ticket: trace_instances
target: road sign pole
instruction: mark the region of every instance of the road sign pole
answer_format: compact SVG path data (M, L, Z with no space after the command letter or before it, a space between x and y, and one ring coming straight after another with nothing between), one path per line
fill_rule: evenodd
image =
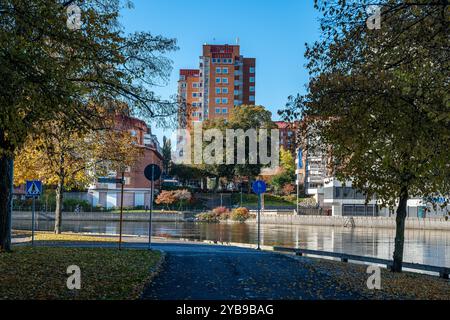
M121 191L121 198L120 215L119 234L119 250L121 250L122 246L122 237L123 219L123 210L124 192L124 173L122 170Z
M261 218L260 214L261 210L261 195L259 192L258 197L258 243L257 250L261 250L260 245L260 224Z
M257 239L257 250L261 250L260 246L261 238L261 203L262 203L261 199L261 195L266 192L266 185L264 181L260 180L253 182L252 187L253 191L258 195L258 200L257 221Z
M37 197L33 196L32 201L32 246L34 246L34 241L35 225L35 198Z
M152 167L152 173L151 186L151 190L150 207L149 226L149 250L151 250L151 245L152 227L152 216L153 206L154 188L154 167Z
M151 181L150 205L149 223L149 227L148 236L149 237L148 244L148 249L151 250L151 246L152 226L152 216L153 210L154 188L154 181L155 179L159 179L161 175L161 170L159 166L155 164L149 164L144 170L144 174L147 179Z

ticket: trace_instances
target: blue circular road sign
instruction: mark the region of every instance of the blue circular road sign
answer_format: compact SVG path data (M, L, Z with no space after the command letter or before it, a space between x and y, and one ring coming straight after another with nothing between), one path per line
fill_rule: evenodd
M261 180L256 180L258 181L253 182L252 186L252 190L257 194L261 194L266 192L266 184L265 182Z

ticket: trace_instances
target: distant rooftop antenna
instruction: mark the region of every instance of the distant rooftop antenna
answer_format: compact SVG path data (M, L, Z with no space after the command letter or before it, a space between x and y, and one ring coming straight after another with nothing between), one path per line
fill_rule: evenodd
M236 39L236 44L239 45L240 39L238 36Z

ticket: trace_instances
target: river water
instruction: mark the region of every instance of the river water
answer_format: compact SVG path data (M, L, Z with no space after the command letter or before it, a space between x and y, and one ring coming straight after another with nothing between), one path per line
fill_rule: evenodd
M263 225L261 227L261 245L295 247L316 250L329 251L391 259L394 248L395 231L391 229L350 228L317 226ZM255 244L257 240L257 224L214 224L187 222L153 222L153 236L164 237L172 239L207 240L251 244ZM407 230L405 236L405 246L404 261L409 262L450 267L450 232L425 230ZM108 234L117 234L119 229L119 222L102 222L82 221L78 222L66 221L63 225L63 231ZM148 223L138 222L124 222L123 233L129 235L148 236ZM13 229L30 230L31 224L29 220L14 220ZM37 230L46 231L53 230L53 222L39 220L36 224Z

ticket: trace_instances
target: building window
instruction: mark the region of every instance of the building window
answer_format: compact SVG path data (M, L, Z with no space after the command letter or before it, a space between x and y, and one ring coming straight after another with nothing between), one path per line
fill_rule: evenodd
M254 83L255 82L255 78L254 77L250 77L250 83Z
M222 78L222 82L226 84L228 83L228 78Z
M197 88L200 86L198 85L200 84L196 83L191 84L193 85L193 88Z
M222 87L222 93L224 94L228 94L228 88L224 87L223 89Z
M223 74L228 74L228 68L223 68L222 71Z
M216 108L215 110L216 114L220 114L221 113L221 109L220 108Z
M225 108L223 108L222 111L222 113L226 114L227 113L227 109Z
M197 107L197 103L195 102L193 102L192 105L193 107Z
M222 69L219 67L216 68L216 73L219 73L220 74Z
M250 96L249 99L250 101L254 102L255 100L255 96Z
M130 177L126 177L124 178L125 182L125 185L130 185L131 183L131 178Z
M216 78L216 83L221 83L221 78Z
M251 91L249 92L255 92L255 87L254 86L250 86L249 90Z
M192 97L196 98L198 95L198 93L192 93Z
M221 99L220 98L216 98L215 100L216 104L220 104L221 103Z
M221 88L216 88L216 94L220 94L221 92Z
M254 67L250 67L250 73L255 73L255 68Z
M222 104L227 104L228 103L228 99L226 98L222 98Z
M217 63L221 63L221 59L219 57L217 60Z
M216 63L217 62L216 58L213 58L212 61L212 63Z
M234 90L234 95L237 96L239 95L239 90Z

